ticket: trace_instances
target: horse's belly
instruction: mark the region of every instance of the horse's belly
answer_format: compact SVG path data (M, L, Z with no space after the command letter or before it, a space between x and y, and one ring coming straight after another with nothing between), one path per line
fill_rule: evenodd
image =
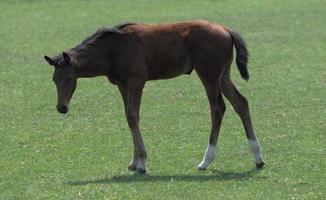
M192 71L193 67L192 64L189 59L185 60L180 60L177 62L174 60L171 61L167 60L166 60L162 62L157 62L149 67L148 74L149 75L148 78L151 79L167 79L176 77L183 74L188 74Z

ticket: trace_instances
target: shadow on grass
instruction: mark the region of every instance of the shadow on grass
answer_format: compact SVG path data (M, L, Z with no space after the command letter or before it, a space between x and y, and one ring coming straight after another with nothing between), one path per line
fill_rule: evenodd
M195 182L203 182L215 180L216 181L238 180L242 180L255 179L253 180L261 179L265 179L268 177L254 176L260 171L256 169L252 169L252 170L240 173L228 172L224 172L216 170L210 172L206 174L204 172L197 175L193 174L189 175L187 174L181 175L183 174L171 175L141 175L133 174L129 175L129 174L110 177L90 180L83 180L67 182L68 185L77 186L91 184L111 184L118 183L141 182L168 182L172 181Z

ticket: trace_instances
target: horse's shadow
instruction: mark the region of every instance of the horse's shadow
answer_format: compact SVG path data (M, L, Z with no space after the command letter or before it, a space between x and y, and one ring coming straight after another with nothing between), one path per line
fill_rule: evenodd
M131 175L129 174L103 178L88 180L83 180L73 181L67 182L68 185L77 186L85 185L90 184L111 184L118 183L141 182L166 182L175 181L198 182L204 182L213 180L218 181L237 180L260 179L266 179L266 176L254 176L258 173L258 169L253 169L248 171L239 173L235 172L226 172L214 170L207 174L201 173L197 175L182 174L172 175L139 175L135 174Z

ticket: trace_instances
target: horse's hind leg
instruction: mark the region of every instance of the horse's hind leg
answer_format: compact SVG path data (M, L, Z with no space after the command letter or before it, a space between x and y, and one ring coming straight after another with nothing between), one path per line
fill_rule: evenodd
M262 168L265 163L262 157L261 152L260 145L258 140L254 132L254 131L251 120L248 103L247 99L243 96L241 95L232 82L230 78L230 69L227 69L225 73L223 75L221 82L221 86L222 92L224 95L230 102L237 113L241 119L245 130L249 145L250 148L255 158L255 163L258 168Z
M197 69L196 70L196 71L202 82L205 88L209 102L210 106L211 114L211 122L212 124L208 147L207 148L204 157L202 161L198 166L199 171L200 170L205 170L211 162L215 159L217 147L217 143L220 127L225 110L226 109L224 101L221 92L219 84L218 75L217 76L214 72L214 75L207 73L201 73L201 71Z

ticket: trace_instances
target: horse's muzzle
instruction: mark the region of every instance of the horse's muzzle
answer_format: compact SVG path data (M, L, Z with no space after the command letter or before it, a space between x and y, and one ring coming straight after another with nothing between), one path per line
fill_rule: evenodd
M64 105L60 105L62 106L57 106L57 109L59 113L66 114L68 111L68 107Z

